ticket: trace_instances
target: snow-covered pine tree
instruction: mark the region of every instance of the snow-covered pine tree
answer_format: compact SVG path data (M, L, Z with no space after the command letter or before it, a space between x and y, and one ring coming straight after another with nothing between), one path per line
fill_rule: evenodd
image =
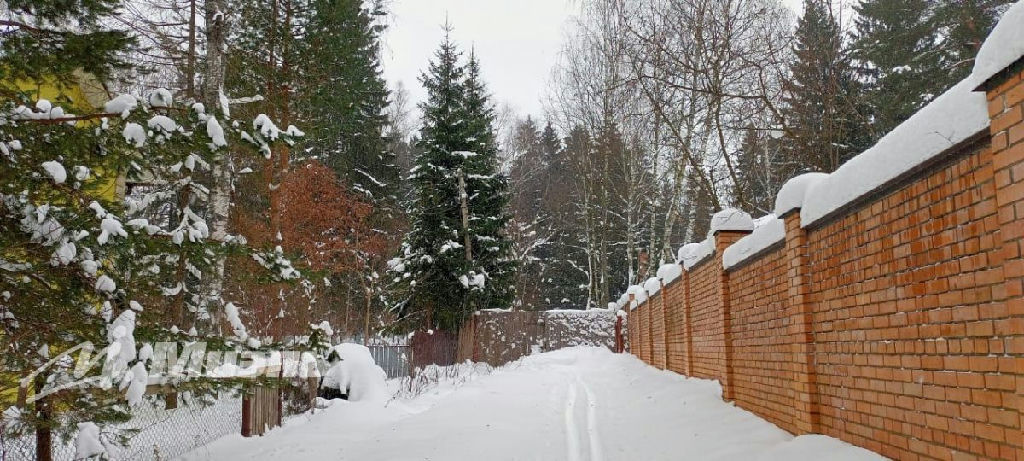
M800 171L816 171L831 172L847 159L863 150L871 140L866 134L866 119L861 113L864 109L862 86L856 79L842 39L842 32L827 0L804 0L804 12L796 28L794 50L795 59L790 66L790 77L783 84L784 115L788 129L785 133L788 165L764 165L776 168L786 166L788 171L780 171L780 176L788 177ZM758 140L757 134L748 131L745 142Z
M889 132L955 83L948 69L943 68L944 61L935 20L937 0L865 0L854 6L857 14L852 51L858 73L866 85L866 100L871 118L872 142Z
M120 95L96 110L87 102L64 97L54 101L39 98L38 89L49 87L66 94L85 77L65 69L111 69L124 49L106 48L117 33L98 27L119 2L84 1L18 5L15 14L23 23L9 28L6 37L51 36L89 50L95 36L99 54L53 51L55 59L67 61L51 68L52 59L31 60L40 49L6 49L2 59L21 65L23 70L0 81L6 98L0 105L0 210L0 347L3 351L0 396L18 396L3 416L4 430L30 430L72 433L77 422L117 422L128 418L131 405L141 402L146 388L153 341L200 341L237 348L255 347L231 303L229 333L223 337L204 334L213 330L202 326L204 302L199 285L217 254L231 250L250 255L271 271L271 280L291 279L299 275L278 251L251 252L236 238L214 241L203 215L207 193L197 179L231 147L256 157L278 142L291 142L296 129L280 130L264 115L248 123L227 124L222 112L185 101L176 103L171 92L159 89L144 97ZM78 346L97 349L112 345L94 369L76 370L74 360ZM158 191L143 193L126 202L117 185L142 179L162 184ZM69 387L40 399L33 399L58 386L85 380L86 385ZM198 392L213 385L200 379L187 385Z
M413 326L455 331L473 310L483 308L504 308L510 306L514 295L512 287L515 265L509 256L510 243L504 234L509 218L507 212L506 178L498 172L497 148L492 126L493 115L484 86L480 80L478 63L471 57L468 69L460 64L460 53L448 34L421 79L428 92L428 100L420 105L424 117L419 148L411 176L416 194L410 212L412 228L403 244L403 255L391 262L391 270L405 289L406 298L397 307L401 316L412 321Z
M463 83L466 119L464 138L468 145L468 151L474 154L464 160L462 168L465 178L469 215L469 229L473 250L473 260L470 272L487 276L485 282L480 282L482 290L478 293L474 291L475 308L508 308L515 298L514 283L517 264L511 254L512 242L507 237L507 228L511 220L509 209L508 177L500 171L498 156L499 151L493 126L494 120L494 110L480 72L480 62L472 52L466 67L466 78Z
M393 214L400 177L394 152L389 149L384 133L387 123L388 90L380 66L380 36L385 29L379 18L384 14L381 0L313 0L311 21L305 39L310 43L309 56L304 57L302 66L306 68L298 97L299 116L306 128L310 153L335 170L355 191L363 193L375 205L378 213Z

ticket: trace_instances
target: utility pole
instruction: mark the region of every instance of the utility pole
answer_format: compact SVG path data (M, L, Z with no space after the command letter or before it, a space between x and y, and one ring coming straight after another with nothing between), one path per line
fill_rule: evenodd
M465 256L467 262L472 262L472 258L471 237L469 233L469 219L468 196L466 190L466 184L463 170L460 167L457 171L459 193L461 204L462 224L464 236Z

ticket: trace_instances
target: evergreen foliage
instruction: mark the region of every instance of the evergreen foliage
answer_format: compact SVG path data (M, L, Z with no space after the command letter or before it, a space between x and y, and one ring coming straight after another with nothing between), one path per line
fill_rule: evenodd
M303 75L298 101L299 115L306 130L310 152L336 171L338 175L357 191L365 194L370 201L391 213L398 192L399 173L394 152L389 149L384 133L387 122L385 109L388 104L388 92L380 64L380 37L384 30L379 17L384 14L380 0L365 2L361 0L313 0L311 6L312 13L305 41L309 43L309 54L300 61L308 68Z
M447 35L422 79L429 99L421 105L423 124L411 179L416 194L410 211L412 228L403 244L403 256L391 262L391 268L406 292L406 299L397 307L402 316L428 328L455 331L472 311L483 308L505 308L511 305L514 294L515 263L510 256L510 244L505 234L509 219L507 212L507 178L498 171L497 146L493 129L493 110L479 73L479 63L472 56L464 67L460 62L461 53ZM459 176L464 180L468 228L463 224L463 201L460 195Z
M0 32L0 81L8 82L14 79L38 81L46 78L66 81L77 68L102 78L110 76L113 71L128 67L122 52L135 41L124 32L112 29L105 22L121 7L121 0L11 0L6 2L8 10L13 14L10 20L3 20L4 31Z
M858 74L865 83L867 92L865 99L870 111L872 142L881 137L943 92L955 82L950 78L949 71L943 67L944 61L934 17L938 2L934 0L865 0L854 7L857 14L852 52L856 62Z
M786 107L788 163L781 162L762 166L778 169L777 175L784 178L802 171L833 171L842 163L865 148L871 140L866 134L866 120L863 114L863 91L855 76L845 49L840 29L827 2L823 0L804 0L804 13L796 28L794 50L795 60L790 66L790 78L784 82L783 101ZM745 144L754 149L753 142L758 140L757 134L748 131Z
M52 428L65 435L80 421L104 423L126 420L132 406L142 402L147 383L151 343L158 341L205 341L223 350L261 347L238 320L226 335L216 333L222 328L199 287L216 256L228 252L250 256L270 271L251 276L266 281L292 280L300 276L278 249L252 250L240 239L229 237L215 241L203 216L209 194L199 180L231 148L254 157L278 143L291 143L302 134L292 127L281 131L266 117L233 125L224 113L191 101L175 102L171 92L161 89L144 96L121 95L97 109L82 101L48 101L25 91L0 103L0 216L0 348L6 352L0 360L0 396L17 395L16 412L6 413L5 430ZM31 68L24 75L39 78L38 84L70 89L78 80L45 60L32 60L29 53L4 56ZM94 3L56 2L38 14L70 21L99 21ZM110 69L117 59L101 53L79 62L84 56L62 57L71 68ZM102 349L97 368L75 370L76 347ZM118 189L124 182L153 185L146 195L125 197ZM198 378L179 386L199 393L220 385ZM32 404L31 398L73 382L85 382L54 393ZM97 47L113 54L127 52L99 38ZM96 36L87 31L73 38L89 45ZM50 418L40 408L60 408L60 418ZM14 37L34 33L23 29L12 32Z

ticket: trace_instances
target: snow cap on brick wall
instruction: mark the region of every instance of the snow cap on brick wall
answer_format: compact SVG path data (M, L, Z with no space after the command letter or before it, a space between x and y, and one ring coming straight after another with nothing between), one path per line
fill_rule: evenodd
M687 271L696 265L712 255L715 249L714 244L714 237L711 236L701 242L697 243L689 243L680 248L678 255L680 262Z
M625 308L629 301L627 293L623 293L617 301L616 304L617 308L620 309Z
M631 309L634 309L641 304L647 300L647 294L643 287L639 285L631 285L627 290L627 295L634 295L634 302L631 307Z
M776 198L775 204L774 215L780 217L796 209L802 208L805 200L806 194L809 188L828 177L827 173L814 172L803 174L790 179L781 188Z
M644 284L644 288L649 295L653 295L659 292L661 288L661 280L656 277L650 277Z
M1018 1L1007 10L983 44L976 57L973 72L970 78L974 85L979 85L1008 67L1024 55L1024 1Z
M730 269L736 266L778 243L785 240L785 230L784 221L772 215L758 219L759 226L749 235L743 237L723 251L723 265L725 269Z
M671 263L660 266L656 274L659 279L661 279L666 286L677 279L681 276L682 270L682 266L678 264Z
M808 189L801 212L801 226L806 227L819 221L848 204L897 179L974 135L987 129L989 125L986 95L982 92L975 92L970 77L951 88L882 138L871 148L849 160L826 178L816 183Z
M753 220L749 214L738 209L732 208L726 208L714 214L711 219L708 237L713 235L719 231L752 231L754 228Z

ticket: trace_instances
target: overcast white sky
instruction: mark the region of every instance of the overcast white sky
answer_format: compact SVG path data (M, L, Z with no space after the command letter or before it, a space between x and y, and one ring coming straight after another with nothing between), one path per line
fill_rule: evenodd
M508 102L521 113L542 116L541 100L561 46L568 18L578 12L580 0L392 0L390 7L392 14L386 36L383 60L385 75L389 82L403 81L417 103L426 97L418 78L441 41L446 16L454 28L453 38L466 53L472 46L480 58L484 78L497 103ZM799 9L803 0L782 0L791 7Z

